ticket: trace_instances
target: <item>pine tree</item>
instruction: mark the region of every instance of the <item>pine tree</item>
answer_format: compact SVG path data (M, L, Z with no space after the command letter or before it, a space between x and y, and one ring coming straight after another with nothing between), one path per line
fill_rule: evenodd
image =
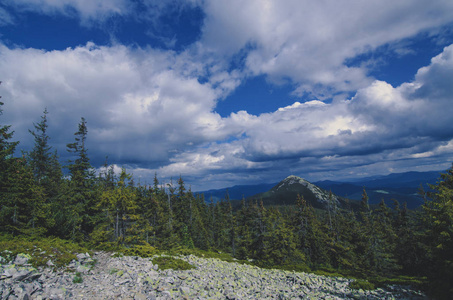
M200 249L207 250L210 248L211 243L210 239L209 226L209 210L203 195L197 195L193 200L192 212L193 216L191 224L192 224L191 231L191 237L193 241L195 247ZM191 191L188 192L191 194L191 198L193 195Z
M401 208L398 201L394 199L394 207L393 228L396 236L394 254L397 261L397 264L401 266L401 273L413 276L424 276L423 271L424 270L428 269L426 254L427 252L426 247L423 242L424 238L423 238L426 227L421 221L422 217L418 215L422 212L413 212L411 215L407 207L406 201Z
M241 204L241 209L237 213L236 217L237 221L237 246L236 257L240 259L245 259L249 258L252 254L251 250L253 242L253 226L251 220L253 220L252 210L250 209L250 205L246 203L245 199L242 199ZM216 220L215 224L218 224L219 220L219 217L216 213ZM217 242L220 238L216 236ZM219 205L217 202L217 206Z
M441 298L450 299L453 295L453 262L453 167L453 165L447 172L442 174L439 182L435 185L429 186L434 190L430 195L431 201L427 201L423 207L426 224L428 229L426 235L432 263L432 268L429 275L432 286L435 287L437 296Z
M50 139L47 133L48 124L47 123L47 117L48 111L45 109L41 118L41 122L37 124L33 124L36 131L29 130L30 134L34 137L35 144L33 149L28 155L33 172L34 175L39 184L40 183L47 179L49 171L48 170L50 164L51 154L51 148L48 143L49 139Z
M14 165L15 173L9 181L11 183L10 194L15 207L15 217L17 221L14 225L15 229L20 228L19 232L25 234L41 235L45 233L50 225L52 225L53 220L49 218L49 204L45 201L43 188L36 184L33 175L32 170L26 162L26 158L17 158Z
M108 209L108 213L110 226L109 228L113 229L113 233L114 241L124 244L130 244L135 238L136 232L137 228L134 227L135 223L139 218L136 212L138 208L137 203L137 196L134 188L128 185L128 182L133 178L123 167L115 188L104 191L101 197L100 205Z
M62 173L61 166L58 160L56 149L54 153L50 152L52 148L48 142L50 138L47 133L48 126L47 121L47 117L48 111L45 109L40 123L34 125L35 131L28 130L34 138L34 148L28 153L28 160L37 184L43 189L44 196L46 200L47 209L47 223L50 227L51 233L56 223L54 217L60 209L57 197L60 191L60 186L62 178Z
M2 170L0 173L0 202L7 192L7 188L6 183L9 176L11 171L12 173L11 166L13 162L12 158L16 148L19 143L18 141L12 142L11 140L13 136L14 132L10 130L11 125L0 125L0 170ZM2 106L5 104L2 102L0 102L0 116L3 115L3 111Z
M369 198L366 192L365 188L363 188L363 190L361 202L361 211L363 215L363 216L367 217L370 213L369 200Z
M270 208L266 210L264 222L266 223L266 228L264 241L264 245L261 255L255 258L259 260L264 260L264 263L268 263L270 267L277 265L284 266L305 265L305 257L299 249L298 249L296 233L290 225L290 219L284 217L278 209L274 208Z
M17 174L16 165L16 160L13 155L19 142L11 142L14 132L10 131L11 125L0 125L0 202L0 225L2 231L12 231L7 229L8 226L14 226L18 220L16 203L12 200L11 179ZM3 115L3 108L4 103L0 101L0 116Z
M92 167L89 161L88 152L86 145L87 133L88 133L86 120L82 117L80 122L78 126L78 130L75 134L75 142L73 143L67 144L67 151L74 154L76 158L70 161L68 167L71 176L71 180L76 187L80 188L87 187L88 181L92 179L93 173Z
M337 215L335 226L336 233L335 240L330 239L331 248L330 255L330 260L333 268L346 270L359 270L358 262L354 248L356 242L360 241L358 233L359 231L359 224L353 211L351 210L345 210L339 212Z
M305 200L303 196L298 195L296 199L296 210L294 218L294 223L293 227L295 228L297 237L297 247L305 256L314 267L324 264L329 261L327 249L328 242L327 230L323 230L323 227L315 214L314 208Z
M395 257L395 246L397 237L393 228L390 214L390 210L386 205L383 198L375 210L374 209L371 227L371 242L372 266L373 270L379 274L390 275L395 273L401 267L397 264L397 260Z
M62 196L62 200L65 204L64 218L62 226L65 230L66 235L72 239L81 239L93 230L95 223L92 219L96 212L96 205L97 191L94 187L94 171L89 161L88 152L86 147L87 131L86 121L82 116L81 121L78 125L78 130L75 134L75 142L66 145L68 152L73 153L74 157L69 163L68 167L71 178L65 191Z

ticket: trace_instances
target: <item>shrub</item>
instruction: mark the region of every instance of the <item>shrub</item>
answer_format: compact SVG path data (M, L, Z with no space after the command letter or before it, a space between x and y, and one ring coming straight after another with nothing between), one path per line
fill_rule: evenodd
M82 283L83 281L82 277L80 272L77 272L74 277L73 279L73 283Z
M367 290L374 290L375 288L374 284L368 281L364 280L355 280L349 283L349 288L360 290L358 289Z
M147 244L143 245L135 245L130 248L123 249L121 252L125 255L128 256L138 256L143 258L147 258L152 257L159 254L161 252L155 248Z
M152 263L158 265L159 269L163 270L167 269L180 270L187 270L194 269L195 267L187 262L177 258L166 256L159 256L161 257L156 257L152 259Z
M12 237L11 235L0 235L0 255L9 261L15 258L20 253L31 255L30 263L35 267L45 266L50 259L56 268L59 268L65 266L73 260L77 259L76 253L84 253L89 252L87 249L69 241L56 238L40 238L36 239L31 237L23 236Z

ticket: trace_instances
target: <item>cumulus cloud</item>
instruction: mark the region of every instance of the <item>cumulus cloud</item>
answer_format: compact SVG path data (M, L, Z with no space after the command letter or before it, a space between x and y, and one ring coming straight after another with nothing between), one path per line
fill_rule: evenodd
M53 141L64 145L75 131L78 122L83 115L88 121L90 147L97 152L98 156L108 155L113 158L131 162L151 162L167 160L171 154L180 152L190 146L197 145L208 140L225 138L229 132L223 125L219 115L212 112L218 92L208 82L202 85L196 78L188 76L190 65L180 63L178 56L173 53L146 49L130 49L124 46L102 47L90 43L85 46L59 51L46 51L31 49L10 49L4 46L0 48L0 74L4 81L2 87L4 99L7 104L6 122L13 122L17 138L27 140L27 128L32 127L32 120L37 120L46 106L49 111L49 121L53 129ZM179 64L182 69L174 69Z
M180 174L197 178L211 177L213 181L225 174L235 174L234 178L240 177L252 179L251 175L260 171L260 178L274 176L278 168L283 175L289 171L310 173L375 164L376 160L385 162L421 158L432 160L434 156L447 155L453 135L453 128L449 126L452 114L451 83L453 76L453 45L446 47L442 53L433 58L430 65L420 69L413 82L394 87L384 81L377 81L357 91L354 97L327 103L317 100L294 104L257 116L242 110L223 119L213 111L222 89L221 84L228 77L220 73L213 82L200 83L194 75L200 67L197 62L187 63L186 55L147 49L132 49L122 46L100 47L90 43L85 46L58 51L0 48L0 76L5 79L1 87L5 106L4 122L13 124L17 138L30 147L31 139L27 131L39 118L45 106L49 111L49 123L52 142L64 156L66 143L71 142L81 116L88 120L89 135L88 139L92 157L100 164L106 154L113 162L128 165L135 169L134 174L159 174L166 178Z
M206 47L224 55L231 55L243 49L249 49L245 60L246 68L255 75L263 74L276 81L289 77L298 87L294 92L300 95L307 93L312 94L321 99L328 97L339 91L352 91L365 87L371 82L367 75L367 69L363 67L349 67L344 64L346 60L388 43L397 42L402 39L450 22L453 17L453 3L448 1L398 1L335 1L327 3L323 1L285 1L285 5L280 1L227 1L206 1L205 7L206 17L202 41Z
M64 158L66 144L71 142L81 116L87 118L90 155L97 166L104 162L105 154L116 166L127 165L139 178L152 178L155 172L165 178L181 175L193 179L199 188L220 187L229 183L273 181L289 174L306 174L312 177L351 173L358 174L397 167L403 170L406 162L416 158L418 164L436 166L450 159L453 130L451 124L453 85L453 45L446 48L427 65L418 71L413 81L397 86L368 77L366 65L358 67L347 66L344 61L389 43L397 45L400 40L445 24L453 20L453 3L449 1L384 1L372 2L340 1L329 3L306 1L288 1L283 5L277 1L178 1L173 4L202 7L205 14L201 39L180 52L158 50L151 47L101 46L91 43L79 47L53 51L0 47L0 66L1 92L5 104L2 122L11 124L23 146L30 149L32 141L28 132L34 122L38 122L44 108L48 109L51 140ZM242 109L223 118L215 112L217 102L226 99L246 78L264 74L267 79L277 83L288 80L295 84L295 95L311 94L311 101L296 103L256 116ZM15 4L17 8L45 13L77 14L84 23L115 14L124 15L131 12L131 3L126 1L83 1L18 0ZM147 9L164 5L157 1L143 1ZM392 50L402 55L404 51L396 46ZM338 92L350 92L352 96L344 96ZM333 101L323 101L335 94ZM149 18L159 18L151 12Z
M229 173L241 174L245 177L258 169L262 177L271 180L279 173L283 176L291 170L316 177L316 173L325 172L333 174L348 169L359 173L378 169L382 172L389 172L391 165L404 169L404 162L413 159L425 159L418 162L421 171L423 165L441 165L440 161L450 161L453 156L448 157L453 135L453 129L449 125L453 109L451 105L451 80L443 78L453 78L452 44L433 59L430 65L423 68L418 72L415 81L394 87L385 82L377 81L357 91L354 97L333 102L328 104L317 100L303 103L298 102L271 113L267 113L256 116L243 111L235 113L224 119L225 126L240 134L233 141L226 143L213 143L208 146L172 157L170 164L158 170L166 174L178 171L184 175L191 176L198 174L216 174L216 170L221 170L222 174Z

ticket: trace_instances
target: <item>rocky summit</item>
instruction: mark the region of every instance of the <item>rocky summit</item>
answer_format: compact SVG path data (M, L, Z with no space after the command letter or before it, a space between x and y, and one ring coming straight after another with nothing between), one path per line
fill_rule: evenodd
M330 205L334 205L337 207L345 207L344 203L344 199L324 190L302 178L292 175L281 181L271 189L269 191L249 197L249 199L262 201L264 205L294 205L298 196L302 197L312 206L319 209L328 209Z
M0 268L0 299L138 299L142 300L149 299L426 299L422 293L399 286L392 286L385 289L377 289L372 291L354 290L349 288L350 279L319 276L311 274L277 270L270 270L237 263L231 263L209 258L200 258L192 255L179 258L193 265L195 269L183 271L161 270L158 265L153 265L151 259L128 256L118 257L106 252L96 252L91 256L87 254L81 254L63 269L55 271L50 260L45 268L33 268L28 262L30 257L19 254L13 262L2 262Z

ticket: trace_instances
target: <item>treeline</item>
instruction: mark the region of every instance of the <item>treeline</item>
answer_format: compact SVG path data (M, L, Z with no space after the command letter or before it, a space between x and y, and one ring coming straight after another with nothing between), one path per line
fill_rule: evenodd
M364 189L360 212L336 207L334 202L325 210L315 210L301 197L297 197L292 206L266 207L258 201L243 201L239 209L234 211L227 194L224 200L214 203L186 188L182 177L174 184L160 185L156 175L152 185L135 184L132 176L123 168L119 174L114 173L114 165L106 165L97 175L90 163L86 145L88 131L86 119L82 118L74 135L74 140L66 148L74 156L64 167L60 164L58 154L49 144L47 113L46 109L40 121L29 131L34 140L33 150L16 155L17 141L13 141L13 133L8 125L0 125L0 231L12 235L53 236L85 243L100 248L130 247L134 245L149 245L163 249L182 247L226 252L239 259L250 260L263 267L279 266L283 268L302 270L316 269L337 270L345 274L359 274L363 276L426 276L437 295L446 298L453 294L453 168L448 170L429 194L422 193L426 200L421 210L411 211L396 201L391 209L383 201L375 208L370 208ZM68 168L65 176L63 168Z

